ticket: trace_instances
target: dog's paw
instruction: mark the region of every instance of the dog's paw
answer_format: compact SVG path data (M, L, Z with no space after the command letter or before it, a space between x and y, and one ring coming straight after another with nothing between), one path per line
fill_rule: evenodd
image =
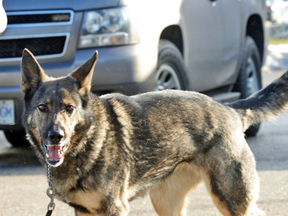
M266 213L258 208L257 207L252 210L254 211L250 211L246 216L266 216Z

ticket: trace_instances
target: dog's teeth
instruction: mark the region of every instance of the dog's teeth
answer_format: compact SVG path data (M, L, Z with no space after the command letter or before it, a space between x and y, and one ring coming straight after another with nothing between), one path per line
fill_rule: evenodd
M46 154L46 157L49 158L49 156L50 155Z

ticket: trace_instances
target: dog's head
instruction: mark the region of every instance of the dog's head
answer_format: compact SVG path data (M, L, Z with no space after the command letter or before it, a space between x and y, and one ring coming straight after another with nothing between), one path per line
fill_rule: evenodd
M88 98L91 87L92 76L98 55L97 50L90 59L72 73L64 77L58 78L54 78L47 76L31 52L27 48L23 52L21 67L22 73L22 79L21 88L25 95L24 99L25 103L25 108L23 118L24 124L30 140L31 144L39 150L45 158L47 163L55 167L61 165L64 159L67 149L72 148L70 145L73 134L79 125L85 124L85 110L83 107Z

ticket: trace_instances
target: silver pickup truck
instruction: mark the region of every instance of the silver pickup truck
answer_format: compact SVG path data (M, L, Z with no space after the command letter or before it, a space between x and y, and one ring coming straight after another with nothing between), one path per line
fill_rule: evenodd
M21 75L20 70L21 55L24 48L28 48L36 57L48 75L55 76L62 76L71 72L89 58L96 48L99 52L99 58L94 74L92 91L97 94L102 94L112 92L119 92L129 95L150 91L158 91L164 89L178 89L198 91L209 95L222 102L227 102L241 98L245 98L261 88L261 67L265 57L265 35L264 24L265 0L148 0L144 1L134 0L56 0L42 1L4 0L3 5L8 17L8 24L6 29L0 37L0 130L4 131L6 137L13 146L25 146L24 132L22 127L21 120L23 105L22 101L23 95L20 88ZM249 134L254 136L257 132L258 127L253 127Z

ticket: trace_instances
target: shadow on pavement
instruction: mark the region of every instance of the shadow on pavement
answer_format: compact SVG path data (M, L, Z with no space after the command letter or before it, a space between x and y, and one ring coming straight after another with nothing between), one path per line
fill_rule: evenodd
M13 168L18 167L37 166L41 166L41 164L32 149L24 148L12 148L6 147L8 148L1 149L0 156L0 168ZM0 174L1 176L1 171Z

